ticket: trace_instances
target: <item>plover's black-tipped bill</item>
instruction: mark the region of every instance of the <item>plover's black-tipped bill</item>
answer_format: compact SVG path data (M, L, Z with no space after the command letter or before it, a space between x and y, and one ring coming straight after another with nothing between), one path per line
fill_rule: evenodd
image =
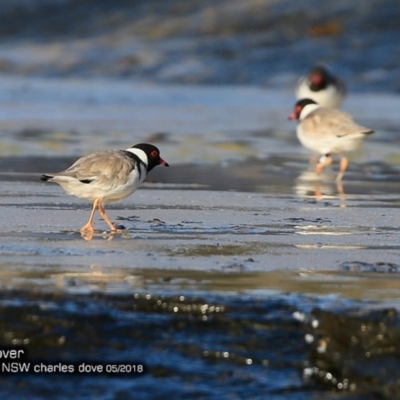
M159 164L159 165L166 166L164 167L169 167L169 165L166 161L161 158L160 157Z

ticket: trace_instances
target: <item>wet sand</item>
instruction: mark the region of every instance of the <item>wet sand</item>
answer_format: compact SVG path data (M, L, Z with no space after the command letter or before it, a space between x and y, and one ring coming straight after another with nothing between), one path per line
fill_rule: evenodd
M40 276L72 272L88 274L104 270L111 272L115 267L136 275L136 270L178 271L183 275L188 271L198 271L205 274L226 272L268 274L260 288L304 291L303 282L328 279L327 271L332 272L331 279L341 279L350 273L352 280L356 278L358 264L360 282L372 278L375 285L374 273L384 272L391 265L397 265L399 251L397 198L393 195L353 195L341 200L339 196L326 196L318 201L309 196L304 198L286 194L229 192L187 188L183 190L161 184L148 184L129 199L118 205L108 206L110 217L122 230L121 234L110 235L104 222L96 217L95 224L96 231L90 243L80 236L79 229L87 220L90 210L90 205L65 195L58 186L40 182L2 182L3 198L1 205L3 215L8 216L0 221L3 273L18 276L19 281L27 270ZM392 299L394 294L383 289L360 293L358 297L367 299L384 298ZM269 273L282 277L282 283L266 284ZM341 293L340 287L335 292L326 286L326 294ZM390 285L396 285L395 281L390 280ZM250 289L259 289L253 284Z

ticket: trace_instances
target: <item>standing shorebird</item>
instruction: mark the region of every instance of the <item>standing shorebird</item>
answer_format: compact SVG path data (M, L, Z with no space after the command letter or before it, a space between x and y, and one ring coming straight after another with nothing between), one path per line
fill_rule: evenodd
M338 108L343 101L346 95L346 90L344 82L335 76L324 67L317 65L310 70L307 76L301 77L298 81L295 91L297 99L304 99L308 98L313 100L323 107Z
M332 163L332 155L341 155L340 168L336 181L341 180L348 165L348 161L344 154L358 149L363 139L375 131L355 123L350 115L332 108L322 107L314 101L310 99L301 99L295 105L294 112L290 115L289 119L298 120L297 132L297 136L302 145L307 148L320 155L316 168L316 174L322 173L324 167Z
M145 179L148 173L157 165L170 166L161 158L159 149L151 144L142 143L125 150L99 151L79 159L66 170L58 173L49 173L42 175L41 180L58 183L67 193L93 202L93 206L89 220L80 230L82 234L94 232L93 223L96 208L114 234L117 230L106 214L104 204L120 201L131 195Z

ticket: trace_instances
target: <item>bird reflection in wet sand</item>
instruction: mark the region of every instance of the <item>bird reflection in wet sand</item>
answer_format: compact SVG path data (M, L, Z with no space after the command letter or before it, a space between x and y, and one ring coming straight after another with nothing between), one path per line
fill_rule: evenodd
M130 235L124 235L124 231L125 227L117 226L115 231L106 232L106 231L96 233L95 231L81 231L80 233L83 239L90 241L94 239L95 238L102 239L106 241L111 241L115 239L117 237L130 237Z
M108 240L112 240L115 233L121 233L121 230L114 226L105 211L104 204L120 201L134 193L152 169L159 165L169 167L168 163L161 158L159 149L151 144L142 143L125 150L100 151L78 159L73 165L66 170L58 173L49 173L42 175L41 180L58 183L67 193L93 202L92 212L88 221L80 230L83 237L89 241L94 237L93 219L97 209L111 230Z
M333 181L326 174L318 175L313 171L303 171L296 180L296 183L294 189L296 194L300 197L311 197L318 201L333 199L338 195L340 202L340 207L342 208L346 207L345 203L346 197L343 185L341 181Z

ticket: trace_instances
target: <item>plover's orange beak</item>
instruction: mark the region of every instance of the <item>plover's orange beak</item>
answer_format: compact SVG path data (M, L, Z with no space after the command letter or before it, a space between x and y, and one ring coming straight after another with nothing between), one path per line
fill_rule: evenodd
M160 157L159 164L159 165L166 166L164 167L169 167L169 165L166 161L161 158Z
M297 118L297 116L295 112L293 112L293 114L292 112L288 118L290 120L296 120Z

